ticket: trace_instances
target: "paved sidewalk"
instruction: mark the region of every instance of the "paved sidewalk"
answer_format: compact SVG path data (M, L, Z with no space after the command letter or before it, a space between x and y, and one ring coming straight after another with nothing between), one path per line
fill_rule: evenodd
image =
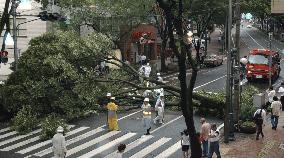
M284 123L284 112L282 112L280 117L279 118L279 122L278 127L276 131L271 129L271 123L267 121L263 130L264 134L265 135L263 139L260 136L260 140L256 140L256 134L249 134L235 133L236 141L225 144L221 141L220 149L222 154L222 158L284 158L284 127L283 129Z

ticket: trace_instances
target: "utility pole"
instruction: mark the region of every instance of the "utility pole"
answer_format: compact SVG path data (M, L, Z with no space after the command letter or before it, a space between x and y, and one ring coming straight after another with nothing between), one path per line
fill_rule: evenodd
M272 47L272 36L273 34L270 30L269 35L269 87L273 86L272 85L272 78L271 80L272 76L272 71L271 73L272 69L271 66L272 68L272 58L271 53L272 49L271 51Z
M231 52L231 37L232 19L232 0L229 0L228 16L227 31L227 35L226 37L228 42L227 45L227 71L226 90L226 101L225 116L224 129L224 133L225 139L224 137L224 142L227 143L229 142L229 136L231 120L232 110L231 97L232 93L232 88L231 83L232 85L231 78L231 64L232 66L231 59L232 59Z
M234 81L234 118L234 122L236 122L239 120L240 106L240 25L241 21L240 4L240 0L236 0L236 8L235 12L236 24L235 41L236 54L235 55L235 67L234 72L235 76Z
M13 12L12 10L13 22L13 32L14 48L14 55L15 71L19 70L18 69L18 59L17 44L17 32L16 19L17 13L16 11L18 3L16 3L16 0L12 0L12 6Z

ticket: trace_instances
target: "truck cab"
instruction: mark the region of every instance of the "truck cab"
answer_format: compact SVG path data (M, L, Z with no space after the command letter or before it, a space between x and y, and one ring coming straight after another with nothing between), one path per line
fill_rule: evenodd
M252 81L254 79L269 79L269 56L271 55L272 62L271 65L271 77L276 80L279 76L281 70L280 67L280 60L281 58L278 52L274 51L271 51L267 49L253 49L250 53L248 57L248 62L246 66L246 76L248 80L248 81Z

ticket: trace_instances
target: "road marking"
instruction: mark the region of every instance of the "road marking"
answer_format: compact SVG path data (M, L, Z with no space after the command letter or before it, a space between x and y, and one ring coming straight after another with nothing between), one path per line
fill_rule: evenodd
M80 156L79 158L89 158L93 157L102 152L114 146L115 146L121 142L122 142L136 135L136 133L128 133L124 135L104 145L99 147L99 148L93 150L85 154Z
M0 140L1 139L14 135L18 133L19 132L13 131L11 132L10 132L0 136Z
M257 42L247 31L244 32L258 45L262 48L264 49L264 47Z
M179 141L177 142L169 148L164 151L155 157L156 158L168 158L169 157L177 151L181 149L181 142Z
M182 117L184 116L182 115L179 116L173 120L170 121L155 129L150 133L153 133L162 128L168 125L169 124L170 124L175 121L181 118Z
M103 131L105 129L101 128L97 128L88 132L78 136L66 141L66 146L68 146L74 143L89 137L94 135L98 133ZM41 157L48 154L52 152L52 147L49 148L44 150L34 154L32 155L36 156ZM30 156L32 156L31 154Z
M228 75L223 75L225 76L222 76L216 79L211 81L199 86L195 87L193 90L197 89L212 83L223 78L227 76Z
M5 132L11 129L8 127L6 128L2 129L1 128L0 133Z
M148 141L148 140L153 138L153 136L151 135L142 135L144 136L140 138L131 143L126 145L127 146L124 152L125 153L135 148L145 142ZM114 152L106 156L105 158L113 158L117 152L118 151L114 151Z
M25 154L32 151L44 146L49 144L52 143L52 140L46 140L48 141L41 142L32 146L29 147L21 150L15 153ZM66 136L67 137L77 133L87 128L88 127L80 127L80 128L73 130L67 133Z
M69 156L74 154L91 146L100 142L113 136L121 132L119 131L112 131L108 133L106 133L106 134L99 137L95 139L89 141L85 143L80 145L68 150L66 157L70 157Z
M25 135L20 135L10 139L0 142L0 146L2 146L6 144L10 143L23 138L27 137L40 132L43 130L39 129L37 130L36 130Z
M164 137L162 138L150 145L138 152L131 156L130 158L144 158L145 156L153 151L159 147L163 146L164 144L170 140L172 139L170 138L166 138Z

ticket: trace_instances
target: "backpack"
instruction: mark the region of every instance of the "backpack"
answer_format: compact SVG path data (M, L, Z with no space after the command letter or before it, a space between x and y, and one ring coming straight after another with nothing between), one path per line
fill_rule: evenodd
M262 118L262 110L261 108L260 112L256 113L254 117L255 123L262 123L263 119Z

